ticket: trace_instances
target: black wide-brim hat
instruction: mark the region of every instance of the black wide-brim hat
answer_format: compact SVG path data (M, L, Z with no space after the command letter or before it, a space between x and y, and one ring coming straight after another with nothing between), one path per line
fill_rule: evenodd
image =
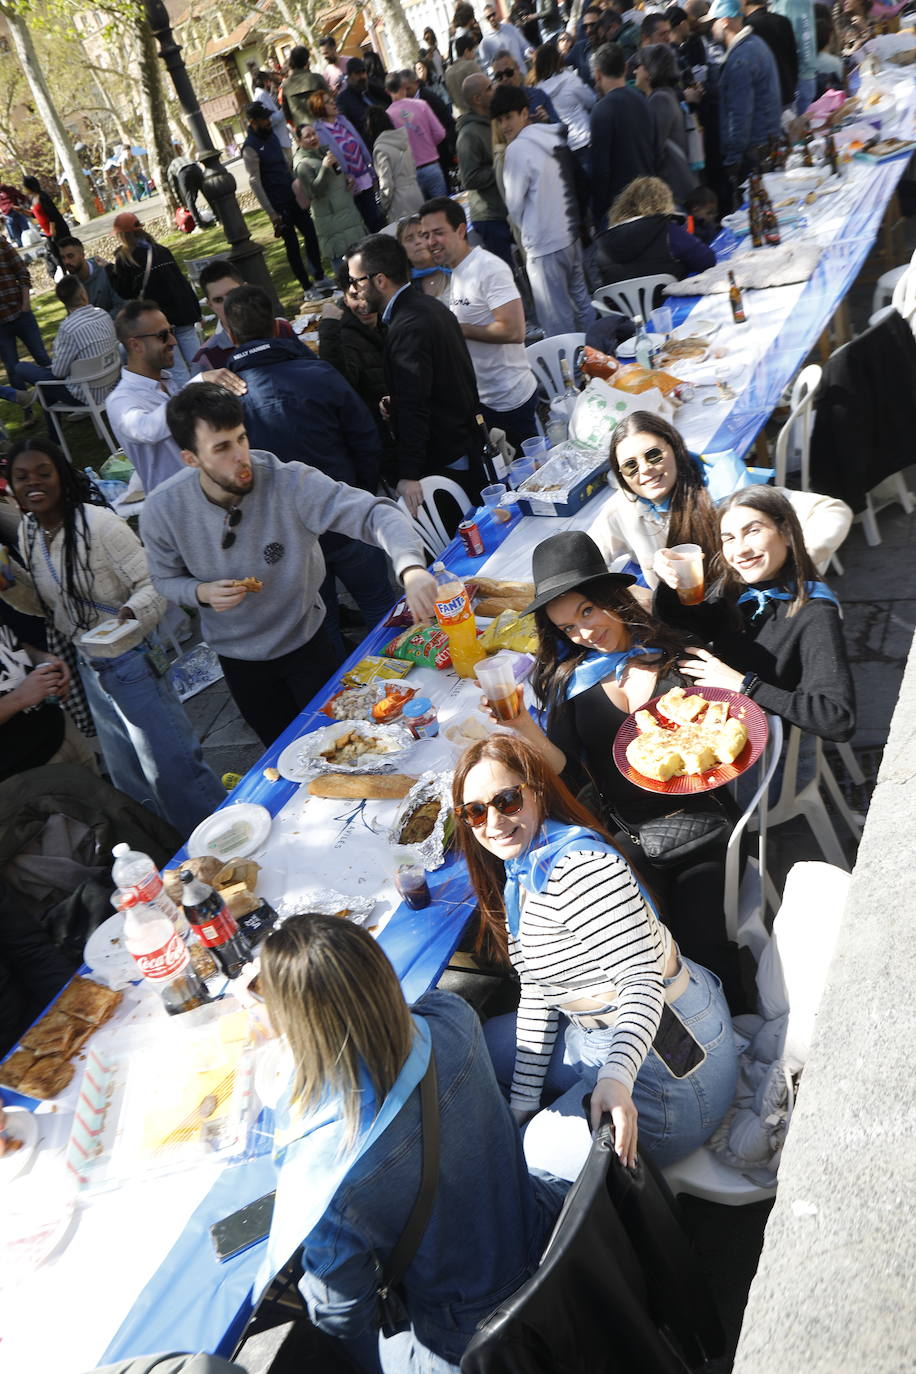
M535 584L535 597L521 614L527 614L590 581L600 578L611 578L618 586L625 587L635 584L636 578L628 574L610 572L599 548L592 538L583 531L572 530L559 533L548 538L535 547L532 558L532 573Z

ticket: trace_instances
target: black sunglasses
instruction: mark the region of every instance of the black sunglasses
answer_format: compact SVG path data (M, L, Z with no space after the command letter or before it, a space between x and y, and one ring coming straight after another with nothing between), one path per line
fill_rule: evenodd
M493 79L500 81L504 79L509 79L515 75L515 69L508 69L494 70L493 75Z
M221 549L226 550L232 547L236 539L235 528L242 520L242 511L238 506L226 511L224 522L224 529L221 541Z
M662 464L668 456L662 449L655 447L646 450L642 457L642 462L652 467ZM640 464L638 460L633 459L619 464L619 472L626 477L632 477L638 473Z
M501 815L510 817L519 814L524 805L523 788L527 784L519 784L499 791L488 802L474 801L454 805L454 814L472 829L476 829L483 825L486 820L488 810L491 806Z
M156 338L160 343L164 344L170 339L175 338L173 329L169 328L154 332L139 333L133 336L136 338Z

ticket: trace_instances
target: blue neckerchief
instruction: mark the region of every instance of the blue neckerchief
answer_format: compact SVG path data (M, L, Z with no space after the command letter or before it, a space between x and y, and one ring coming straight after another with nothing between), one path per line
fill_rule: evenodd
M627 663L636 657L660 652L652 646L633 645L629 649L617 652L606 653L596 650L589 652L573 671L566 683L564 700L568 701L614 674L616 682L620 682Z
M601 851L621 857L618 850L586 828L546 819L541 826L534 844L523 854L505 862L504 899L507 925L513 937L518 938L521 909L520 887L531 893L540 893L546 889L554 863L568 852L584 848ZM631 875L646 905L659 921L658 912L643 886L631 868Z
M794 582L791 590L782 590L777 587L759 587L751 586L738 599L737 605L755 603L755 607L750 616L750 622L754 623L764 614L769 603L776 601L793 601L796 595ZM839 606L838 599L826 584L820 581L812 582L805 583L807 595L810 599L825 599Z
M637 501L647 507L650 511L661 519L666 518L669 514L672 497L670 495L659 502L654 502L648 498L637 496Z
M374 1097L368 1075L362 1072L362 1123L359 1138L349 1150L344 1148L344 1125L337 1098L329 1097L307 1116L289 1107L288 1089L278 1107L274 1159L278 1171L275 1206L266 1251L253 1289L258 1297L298 1249L320 1220L349 1170L393 1121L425 1074L431 1050L431 1033L424 1018L412 1012L414 1034L412 1048L395 1081L376 1114Z
M416 268L411 268L411 277L415 280L430 276L438 272L442 272L447 275L451 275L452 269L443 265L424 269Z

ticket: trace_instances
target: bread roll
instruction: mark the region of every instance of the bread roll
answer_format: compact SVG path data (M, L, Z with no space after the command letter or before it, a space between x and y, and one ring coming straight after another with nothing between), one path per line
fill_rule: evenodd
M494 618L508 610L516 612L524 610L533 598L533 591L532 594L489 595L476 601L474 608L475 614L483 618Z
M523 605L533 599L535 590L533 582L526 582L505 580L482 577L475 575L469 580L473 581L477 594L482 597L497 597L501 598L518 597L524 597Z
M330 774L320 775L309 783L309 794L327 798L370 799L403 799L416 782L416 778L398 774Z

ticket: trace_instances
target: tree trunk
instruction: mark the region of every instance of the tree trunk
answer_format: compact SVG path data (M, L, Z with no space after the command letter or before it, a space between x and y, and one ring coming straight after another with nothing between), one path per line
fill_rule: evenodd
M157 45L149 26L141 16L137 25L139 73L139 95L145 143L152 173L168 213L173 214L178 205L167 177L167 168L174 155L170 134Z
M285 0L275 0L276 8L292 36L302 42L308 43L308 38L301 21L301 16L294 13L293 7Z
M39 64L29 29L20 15L1 3L0 12L6 20L12 45L32 92L38 114L44 123L56 155L66 175L76 214L81 222L89 222L94 212L89 197L88 180L80 164L69 134L54 104L43 72Z
M418 42L407 18L400 0L371 0L371 8L374 14L384 21L384 39L388 54L388 69L394 71L405 68L412 68L419 54Z

